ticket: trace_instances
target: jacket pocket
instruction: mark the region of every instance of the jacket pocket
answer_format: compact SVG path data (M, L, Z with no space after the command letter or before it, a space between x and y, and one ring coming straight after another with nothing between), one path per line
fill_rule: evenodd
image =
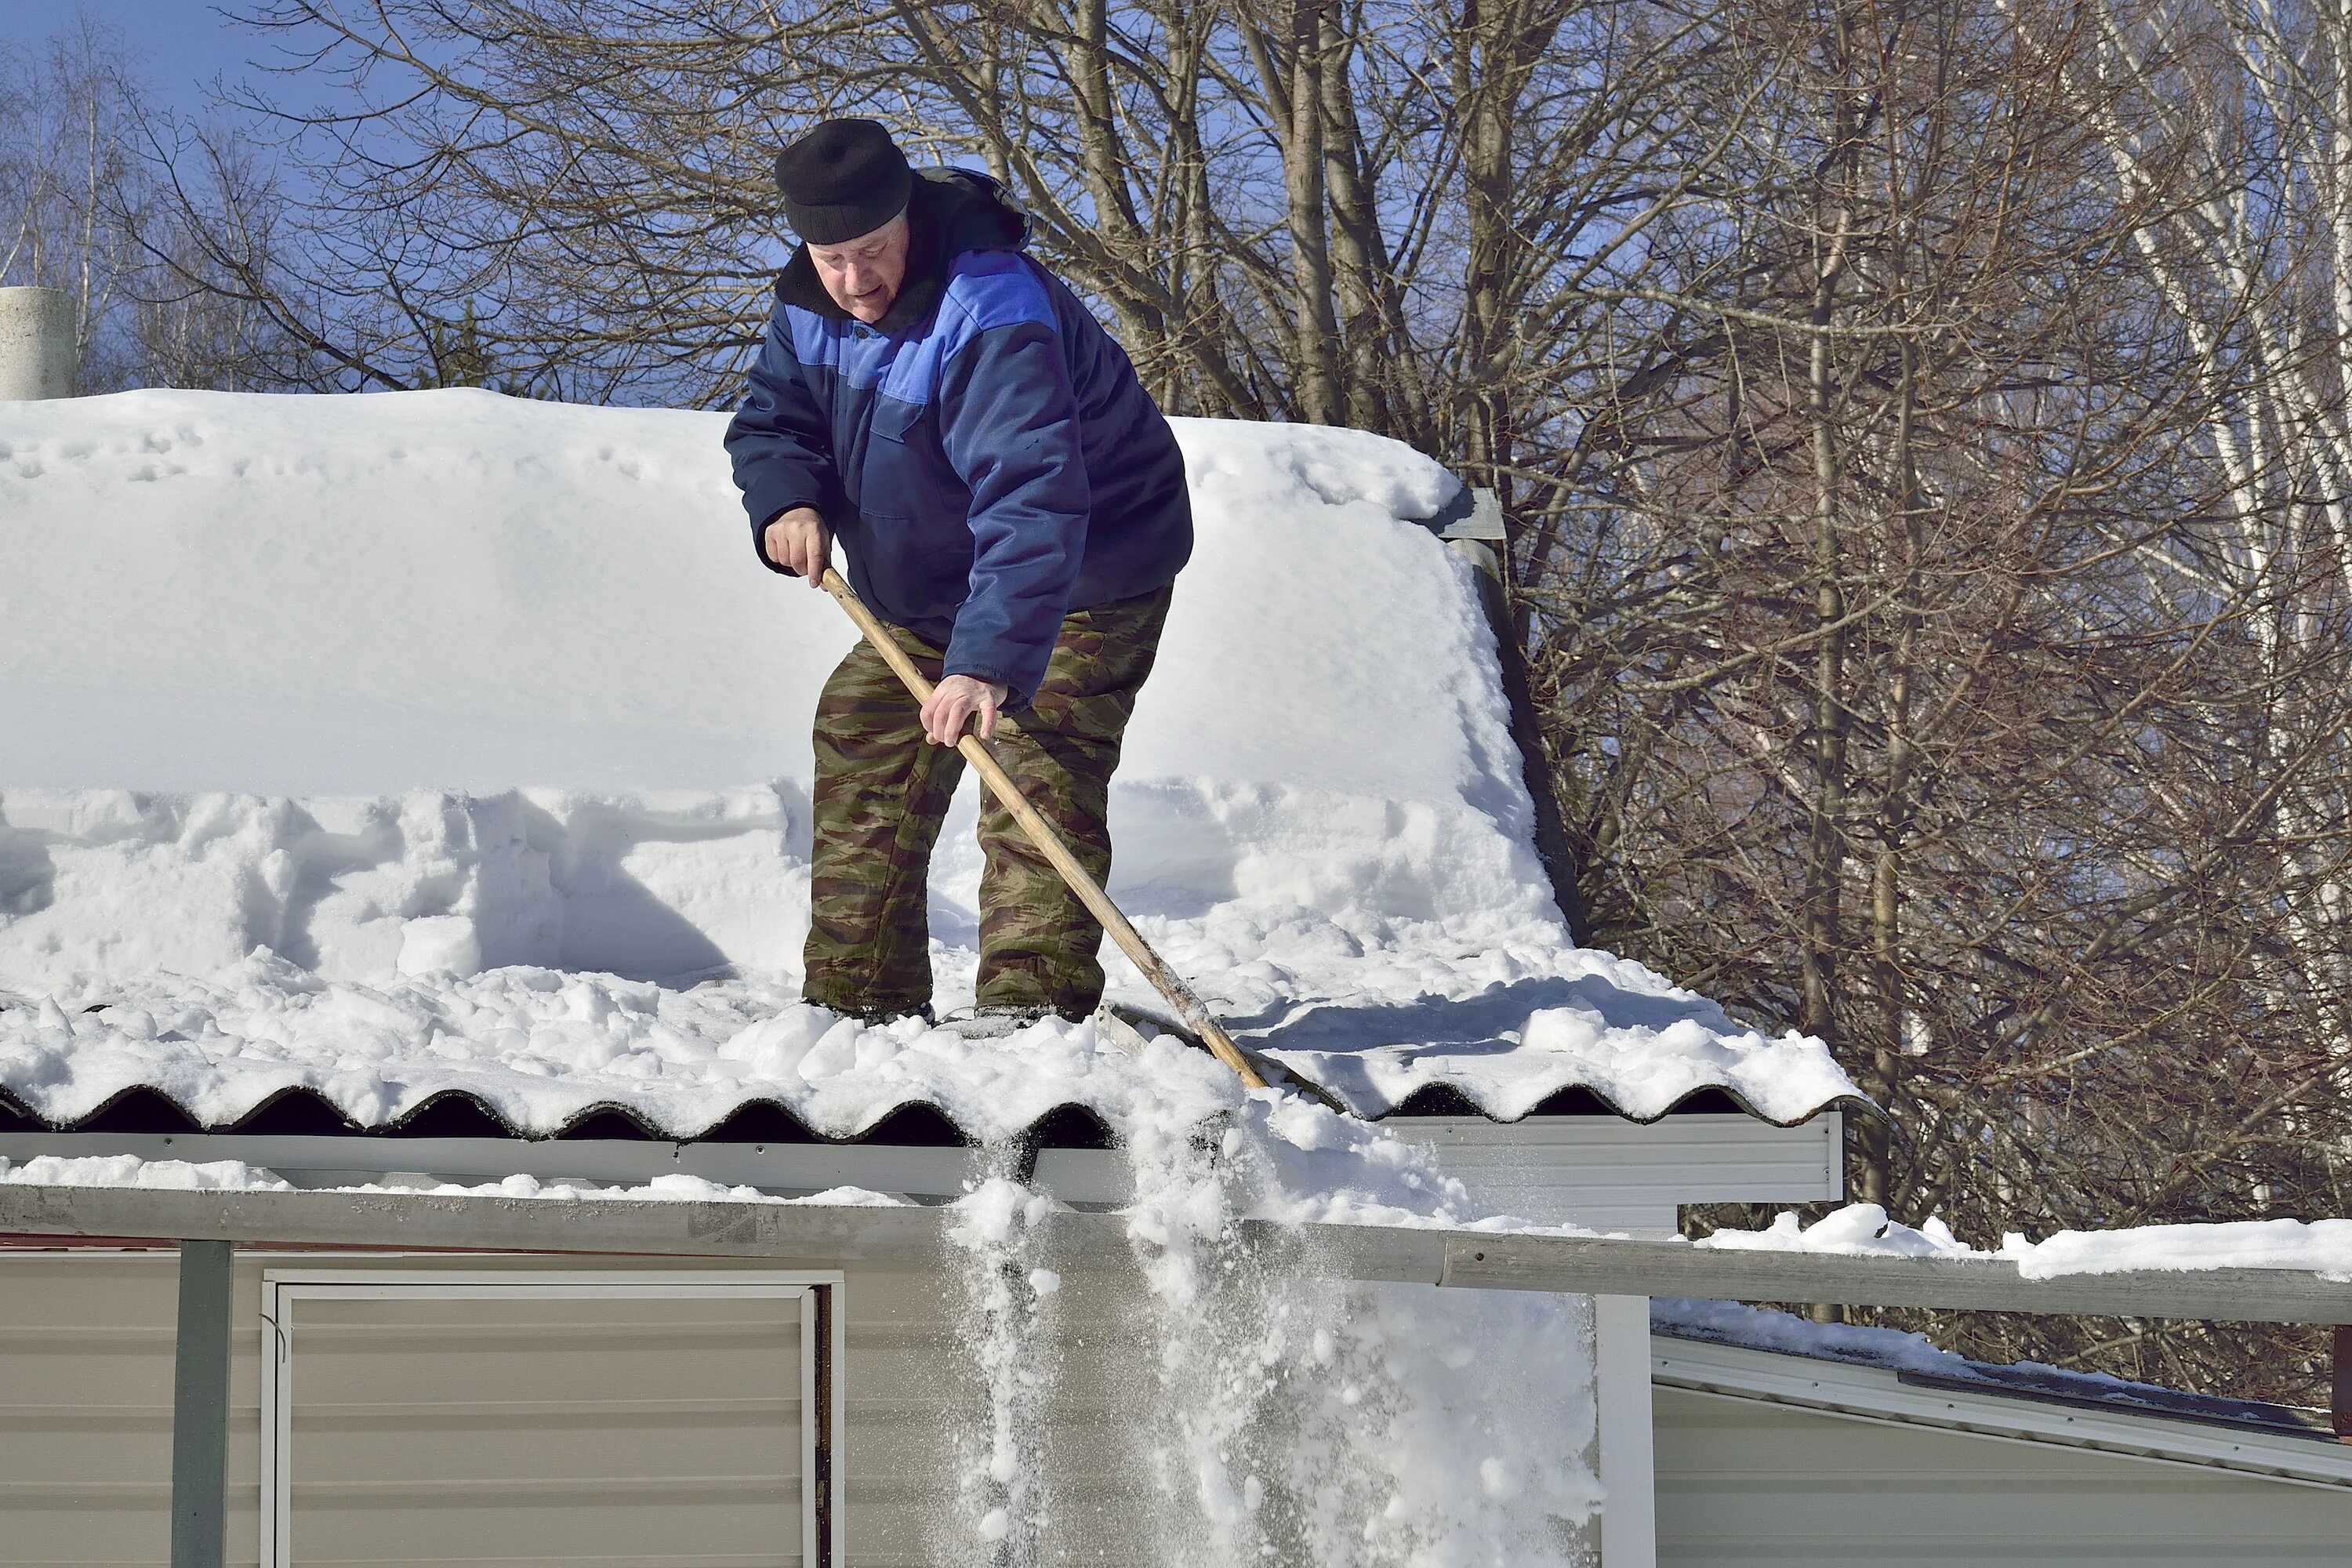
M969 531L959 524L946 528L936 522L866 510L859 518L858 555L885 612L904 618L951 618L967 594L973 551Z
M859 473L859 509L876 517L912 520L919 527L963 526L970 501L969 490L949 464L925 405L880 397L874 404Z
M904 444L912 429L920 420L926 410L923 405L904 402L889 397L877 397L869 428L874 437L895 443Z

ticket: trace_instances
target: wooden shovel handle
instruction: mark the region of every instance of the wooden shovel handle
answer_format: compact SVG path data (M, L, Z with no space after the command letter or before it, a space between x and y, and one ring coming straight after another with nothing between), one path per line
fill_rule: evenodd
M1216 1057L1251 1088L1266 1087L1264 1079L1189 986L1167 965L1066 846L1050 824L1036 811L976 733L965 732L957 748L980 774L987 787L1139 971ZM838 602L919 703L928 700L934 688L887 628L834 569L827 567L820 584Z

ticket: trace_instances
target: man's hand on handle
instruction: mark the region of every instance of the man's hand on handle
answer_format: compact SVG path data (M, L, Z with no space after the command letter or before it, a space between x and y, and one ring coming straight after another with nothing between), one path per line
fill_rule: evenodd
M816 510L802 506L783 512L765 525L763 547L770 563L802 574L813 587L820 587L822 576L830 561L831 544L829 531Z
M962 675L951 675L940 681L920 710L920 719L928 738L937 744L954 747L968 723L976 719L979 735L985 741L994 737L998 712L1008 694L1007 687ZM822 588L824 576L830 564L831 540L829 531L816 510L802 507L782 512L765 526L761 543L770 562L803 575L813 587Z
M954 746L969 721L977 718L979 733L983 741L993 739L999 709L1007 696L1006 687L963 675L950 675L940 681L920 709L920 719L929 739L939 745Z

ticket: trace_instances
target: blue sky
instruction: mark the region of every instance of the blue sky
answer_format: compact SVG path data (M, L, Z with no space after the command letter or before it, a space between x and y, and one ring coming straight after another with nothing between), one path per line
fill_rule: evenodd
M267 56L268 41L224 19L218 7L203 0L0 0L0 45L28 51L39 49L49 37L71 25L79 10L120 32L138 59L139 73L164 106L184 112L202 110L205 85L216 77L235 80L247 74L249 58Z

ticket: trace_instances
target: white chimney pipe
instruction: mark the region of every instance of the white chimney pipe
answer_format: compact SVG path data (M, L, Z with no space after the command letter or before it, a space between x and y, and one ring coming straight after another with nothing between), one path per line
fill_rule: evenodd
M0 401L60 398L73 396L78 368L75 307L71 294L41 287L0 288Z

